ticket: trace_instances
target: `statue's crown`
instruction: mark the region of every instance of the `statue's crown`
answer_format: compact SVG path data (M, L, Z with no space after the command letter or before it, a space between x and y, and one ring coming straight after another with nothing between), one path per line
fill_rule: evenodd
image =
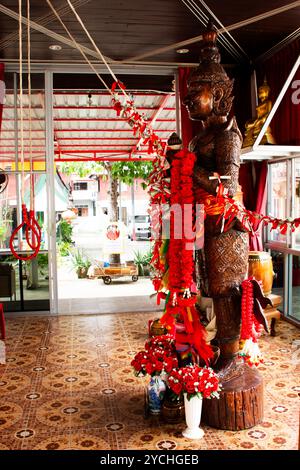
M222 65L220 64L221 58L219 50L216 44L217 38L217 31L213 24L210 21L205 31L203 34L203 38L200 44L200 61L199 65L192 73L188 81L190 85L199 82L214 82L225 81L229 80L229 79Z

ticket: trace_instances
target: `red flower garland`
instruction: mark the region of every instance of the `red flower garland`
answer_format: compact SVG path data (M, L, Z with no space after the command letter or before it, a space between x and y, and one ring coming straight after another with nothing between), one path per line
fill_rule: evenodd
M170 225L169 271L169 288L171 295L186 290L192 290L194 266L193 250L187 245L195 240L187 237L185 228L186 220L186 209L193 206L194 201L192 176L194 164L196 159L195 154L185 150L181 150L175 154L172 164L171 173L171 199L170 197L171 208L181 208L181 221L175 220L176 214L171 210ZM177 233L179 229L182 233Z
M242 347L239 353L242 358L251 366L256 365L263 361L258 345L258 337L259 339L263 326L255 319L253 308L254 308L253 285L250 278L243 281L241 285L243 293L242 292L241 317L242 321L240 338Z
M193 227L193 220L185 220L186 210L190 208L189 215L193 219L193 203L194 203L192 174L196 158L194 153L185 150L181 150L174 155L171 168L171 190L170 205L171 209L170 220L170 239L168 255L169 273L167 288L170 294L166 302L165 313L160 321L168 327L176 327L176 321L184 327L175 329L176 349L181 352L183 357L191 354L195 361L198 354L207 363L213 355L211 348L205 341L206 331L200 322L198 313L195 307L196 295L192 294L194 269L193 244L195 236L186 234L185 224L189 223ZM179 213L175 214L176 207Z

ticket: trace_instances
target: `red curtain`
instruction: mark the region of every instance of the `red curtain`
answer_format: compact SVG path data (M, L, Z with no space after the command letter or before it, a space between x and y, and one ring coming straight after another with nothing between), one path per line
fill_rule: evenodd
M242 164L240 168L240 173L239 182L242 188L243 194L243 201L246 208L247 209L258 213L264 215L266 214L267 190L267 178L268 166L266 161L259 162L255 161ZM256 251L263 251L262 228L264 227L260 224L254 222L253 227L254 233L249 235L249 249Z
M271 128L277 144L282 145L300 145L300 105L292 103L292 94L296 92L292 87L292 83L296 80L300 80L300 66L286 92L284 97L271 122ZM300 40L298 39L283 49L278 52L259 67L257 71L258 79L258 86L261 85L265 75L271 90L271 96L273 103L279 94L299 54L300 48Z

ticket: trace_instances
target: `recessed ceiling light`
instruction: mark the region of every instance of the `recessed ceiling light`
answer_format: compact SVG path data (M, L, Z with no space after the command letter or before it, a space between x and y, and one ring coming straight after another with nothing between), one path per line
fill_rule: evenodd
M189 52L189 49L185 48L179 48L181 49L177 49L176 52L180 54L185 54Z
M62 46L54 44L55 45L50 45L49 48L51 50L58 51L62 49Z

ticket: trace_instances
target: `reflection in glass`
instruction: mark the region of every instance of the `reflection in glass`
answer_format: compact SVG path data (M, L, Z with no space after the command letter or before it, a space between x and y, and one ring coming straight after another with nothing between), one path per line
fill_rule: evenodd
M280 311L284 312L284 254L280 252L275 251L271 251L274 275L272 291L273 294L280 295L282 298L281 302L277 307Z
M300 159L296 159L295 162L295 188L294 209L294 214L295 218L299 218L300 216ZM298 227L295 231L295 243L297 248L299 248L300 246L300 227Z
M7 175L8 183L5 189L0 194L0 250L9 250L9 242L12 231L16 228L17 224L17 205L16 176L12 174Z
M293 256L292 279L292 302L290 316L295 319L299 321L300 321L300 256Z
M269 199L270 215L271 215L277 218L284 219L287 217L286 207L287 201L287 162L278 162L280 163L271 164L269 168L270 168L270 195ZM286 235L282 235L278 230L272 230L271 235L271 240L281 242L286 242Z
M49 283L48 260L48 256L47 252L40 252L36 258L25 262L16 259L7 251L5 255L2 250L0 254L0 300L4 305L4 311L32 310L41 310L49 308Z

